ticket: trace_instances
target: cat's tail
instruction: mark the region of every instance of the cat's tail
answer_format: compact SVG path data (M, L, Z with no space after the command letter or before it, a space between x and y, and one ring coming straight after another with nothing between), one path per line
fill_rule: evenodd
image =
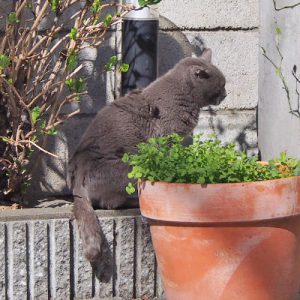
M85 197L82 197L79 195L74 194L74 214L78 225L79 233L83 246L84 253L86 258L91 262L97 261L101 257L102 236L102 232L100 224L96 214L89 199Z

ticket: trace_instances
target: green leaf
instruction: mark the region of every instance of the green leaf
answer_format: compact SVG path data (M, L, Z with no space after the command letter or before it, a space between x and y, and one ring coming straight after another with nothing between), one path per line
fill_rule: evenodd
M276 25L275 32L278 36L279 35L282 33L281 28L277 26Z
M61 1L62 0L47 0L49 1L51 6L51 10L56 13L58 12Z
M11 12L10 14L9 12L8 18L7 20L8 24L13 25L17 24L21 21L17 18L16 12Z
M75 70L78 65L78 62L79 58L78 54L73 51L75 50L71 50L71 51L68 56L67 59L67 63L66 61L67 67L71 72Z
M70 39L75 40L77 39L78 30L74 27L73 27L70 32L69 35Z
M8 56L4 54L0 54L0 70L2 70L6 68L10 65L11 62L9 57Z
M84 78L82 77L81 77L78 79L71 78L65 81L65 83L68 87L70 92L73 93L81 93L85 91L86 89L86 82Z
M118 56L111 56L108 61L105 65L104 67L106 71L111 71L114 66L116 66L117 62L118 62L117 57Z
M120 72L124 73L128 72L129 68L129 64L124 63L120 65L119 70Z
M93 15L95 15L99 13L100 12L102 8L101 1L99 0L94 0L91 7L91 11Z
M136 179L140 178L153 181L155 180L171 182L207 183L215 183L236 182L266 180L291 176L300 173L300 161L294 158L289 157L284 153L278 158L272 161L266 166L258 165L256 157L249 157L243 152L236 151L236 144L223 145L216 137L212 136L207 140L199 140L200 135L193 136L193 142L185 146L182 145L183 138L176 134L171 135L151 138L145 143L140 143L137 147L137 153L133 154L127 153L123 158L123 162L131 166L132 168L128 175L129 178Z
M32 9L33 8L32 1L33 0L27 0L27 5L26 3L27 8Z
M112 21L112 15L111 14L107 14L105 17L103 22L105 27L109 27Z
M34 107L31 111L31 117L33 124L37 124L36 123L39 119L41 111L41 110L39 106Z
M51 136L56 135L58 134L58 131L54 128L52 128L48 130L47 133L49 135L53 135Z
M124 153L123 157L122 158L123 163L124 162L128 162L129 161L129 157L128 153Z
M126 186L126 192L130 195L134 193L135 192L135 188L131 182Z
M41 129L45 129L46 127L46 121L44 120L41 124L41 126L40 124Z
M162 1L160 0L138 0L140 6L142 7L150 5L158 4L158 3Z
M7 142L6 143L10 141L10 139L6 137L2 136L0 138L3 142Z

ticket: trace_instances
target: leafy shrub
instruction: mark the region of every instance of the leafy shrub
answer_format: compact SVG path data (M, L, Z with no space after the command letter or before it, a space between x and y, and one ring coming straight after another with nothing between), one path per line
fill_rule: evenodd
M147 143L142 143L137 146L138 149L137 154L124 154L123 161L132 166L132 171L127 175L131 179L138 179L154 181L158 181L182 183L197 183L201 184L216 183L232 183L258 181L281 178L287 177L300 174L300 162L282 153L280 158L270 161L266 164L261 164L257 163L257 157L247 157L246 153L237 151L235 144L231 144L224 146L215 136L211 136L205 141L201 139L201 135L195 135L189 145L185 146L184 138L176 134L173 134L163 137L150 138ZM135 190L133 183L129 183L126 189L128 193L133 193Z
M136 8L130 4L122 4L117 1L83 0L17 0L13 1L0 1L1 18L6 25L0 37L0 200L5 199L21 202L22 197L30 182L34 168L38 168L40 164L35 160L40 158L42 153L58 158L58 156L48 151L48 136L58 134L58 126L80 112L79 108L69 113L66 107L81 100L81 96L87 94L88 78L81 77L83 65L79 58L84 48L98 48L110 34L110 29L115 27L129 11ZM129 66L112 56L104 67L105 71L117 71L124 72L128 71ZM140 0L140 6L157 4L161 0ZM29 166L34 157L35 164ZM64 31L69 27L69 32ZM33 152L38 154L33 156Z

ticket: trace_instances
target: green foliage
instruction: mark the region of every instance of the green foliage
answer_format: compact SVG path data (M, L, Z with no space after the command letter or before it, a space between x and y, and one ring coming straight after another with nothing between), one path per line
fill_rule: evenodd
M7 20L8 24L13 25L17 24L21 21L17 18L16 12L12 12L8 14L8 18Z
M112 71L115 66L118 65L118 61L117 56L111 56L108 61L105 65L105 67L104 67L106 71ZM128 72L129 68L129 64L123 63L121 63L118 68L119 71L124 73Z
M142 7L150 5L159 4L157 3L161 2L161 0L140 0L138 1L140 6Z
M2 70L9 66L11 61L10 62L10 58L6 55L4 54L0 54L0 70Z
M35 107L31 110L31 117L33 124L37 124L36 123L39 119L41 112L41 111L40 107L37 106Z
M126 191L129 195L134 193L135 192L135 188L133 184L130 182L126 187Z
M249 157L243 152L236 151L234 144L223 146L219 140L214 136L210 136L207 140L203 141L200 135L194 135L192 144L184 147L183 138L176 134L172 134L164 137L150 138L147 143L142 143L138 145L138 150L137 154L124 154L122 161L132 166L132 171L127 175L131 179L184 183L197 183L201 184L247 182L257 181L287 177L300 174L300 162L295 159L288 157L283 153L280 158L269 162L267 165L257 164L257 157ZM130 193L134 192L132 183L125 189Z
M61 0L47 0L49 1L51 6L51 10L56 13L58 12Z
M0 136L0 139L4 142L8 143L9 142L9 138L2 136Z
M99 13L100 12L102 8L101 1L99 0L94 0L91 7L91 11L93 15L95 15Z
M57 135L58 133L58 132L54 127L50 129L47 131L48 136L49 135Z
M78 30L77 29L73 27L70 32L69 35L70 39L75 40L76 40L78 32Z
M122 63L119 68L119 71L124 73L128 72L129 68L129 64L123 63Z
M112 70L114 66L116 66L118 62L117 57L118 56L113 55L115 56L111 56L108 61L105 65L105 67L104 67L106 71L110 71Z
M276 25L275 32L278 36L279 35L282 33L281 28L277 26Z
M81 93L85 91L86 87L86 82L84 78L82 77L81 77L78 79L71 78L65 81L65 83L68 87L70 92L77 93Z
M105 27L109 27L112 21L112 15L111 14L107 14L105 17L103 22Z
M27 8L32 9L33 7L32 0L27 0L27 5L26 3Z
M67 58L67 63L66 61L67 67L71 72L75 70L78 65L78 61L79 57L77 53L76 54L74 50L71 50Z

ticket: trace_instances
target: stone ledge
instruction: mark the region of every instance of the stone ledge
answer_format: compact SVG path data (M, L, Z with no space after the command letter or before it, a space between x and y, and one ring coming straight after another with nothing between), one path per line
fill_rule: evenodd
M58 300L73 299L115 299L130 300L144 296L152 299L156 297L161 298L163 293L157 269L148 226L144 218L140 216L138 209L108 211L98 210L97 214L103 231L103 254L100 261L92 266L84 257L81 243L77 229L77 225L70 208L27 209L1 212L0 217L0 299L24 300L24 295L29 295L31 299L54 299Z
M0 222L17 221L39 220L54 219L68 219L73 220L74 216L73 215L72 206L68 207L58 208L30 208L13 210L5 211L0 211ZM131 216L140 216L140 209L127 209L125 210L96 210L96 213L99 218L117 218Z

